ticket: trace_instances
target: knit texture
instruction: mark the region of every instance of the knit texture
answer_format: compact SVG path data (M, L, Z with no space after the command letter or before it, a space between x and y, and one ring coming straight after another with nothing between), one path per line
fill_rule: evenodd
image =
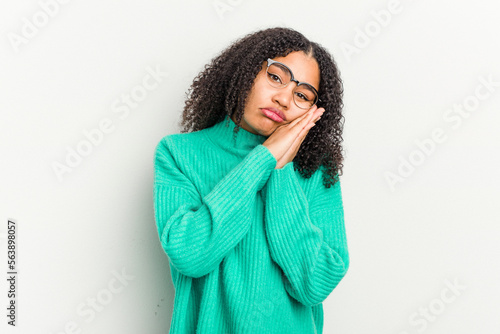
M154 204L156 226L162 247L168 257L175 291L173 314L169 334L259 333L282 334L310 334L323 332L323 302L347 273L349 263L340 182L327 189L322 183L322 166L308 179L303 178L290 162L280 169L275 169L277 160L262 143L268 138L240 129L234 142L233 133L234 123L227 115L224 120L209 128L189 133L166 135L157 145L155 153Z

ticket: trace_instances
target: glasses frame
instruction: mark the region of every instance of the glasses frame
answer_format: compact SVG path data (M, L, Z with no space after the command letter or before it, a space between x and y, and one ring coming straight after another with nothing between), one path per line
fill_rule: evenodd
M270 58L267 59L266 78L267 82L272 86L278 88L283 88L287 86L290 82L294 82L297 84L293 91L295 92L295 88L299 86L300 85L306 85L312 88L314 91L316 95L316 101L308 108L304 108L299 106L296 101L294 96L293 98L294 102L299 108L307 110L311 109L315 104L322 101L323 100L319 99L319 94L317 90L310 84L305 82L300 82L296 79L295 78L293 73L290 68L286 65L278 61L276 61ZM273 86L269 81L268 72L269 67L273 64L277 63L281 65L287 69L290 73L291 74L291 78L289 82L280 87Z

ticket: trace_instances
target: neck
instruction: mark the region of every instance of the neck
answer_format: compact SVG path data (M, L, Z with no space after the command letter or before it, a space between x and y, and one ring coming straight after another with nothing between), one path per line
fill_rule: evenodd
M250 151L258 145L263 143L267 138L267 137L257 134L252 133L240 127L235 139L233 136L233 130L236 126L235 122L227 115L226 115L223 121L220 122L208 129L207 134L214 143L229 152L246 155Z

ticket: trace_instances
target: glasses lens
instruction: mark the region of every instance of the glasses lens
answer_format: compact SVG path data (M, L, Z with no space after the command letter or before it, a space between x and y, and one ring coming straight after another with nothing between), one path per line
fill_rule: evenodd
M296 103L300 108L307 109L311 107L315 104L317 100L317 96L315 91L314 91L313 87L308 84L300 84L295 88L294 93L294 99Z
M310 84L302 83L294 88L294 98L295 102L300 108L307 109L311 108L317 101L318 97L314 89ZM267 79L270 84L275 87L284 87L290 82L291 78L291 74L289 70L284 66L278 63L273 63L268 67L267 72Z
M291 77L290 71L285 67L279 64L274 63L268 67L267 74L267 79L272 86L276 87L280 87L284 86L290 81Z

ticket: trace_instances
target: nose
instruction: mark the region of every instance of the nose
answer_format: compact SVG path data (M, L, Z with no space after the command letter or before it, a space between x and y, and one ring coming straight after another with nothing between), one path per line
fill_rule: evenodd
M289 82L287 86L282 88L276 89L274 96L275 101L279 103L284 108L289 109L289 108L293 102L294 96L293 96L296 83L294 82Z

